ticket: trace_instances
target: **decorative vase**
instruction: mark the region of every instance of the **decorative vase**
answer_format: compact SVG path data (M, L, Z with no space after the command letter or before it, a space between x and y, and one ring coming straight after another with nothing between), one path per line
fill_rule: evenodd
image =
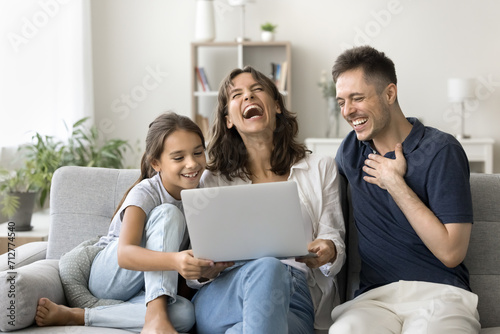
M265 42L270 42L274 40L274 33L269 31L262 31L261 34L261 40Z
M337 102L334 97L328 97L327 102L328 106L327 113L327 117L328 117L326 137L329 138L338 138L339 134L339 121L340 109Z
M213 0L196 0L196 10L195 33L195 40L199 42L212 42L215 38L215 30L214 9L214 5Z
M35 201L37 193L33 192L14 192L10 194L19 198L20 205L15 214L11 217L9 217L9 221L14 222L14 227L16 231L28 231L32 229L31 222Z

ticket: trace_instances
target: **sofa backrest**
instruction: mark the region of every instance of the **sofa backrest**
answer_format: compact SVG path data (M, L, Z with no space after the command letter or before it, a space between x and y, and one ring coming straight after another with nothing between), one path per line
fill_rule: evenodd
M90 167L65 166L57 170L53 175L50 198L50 217L51 221L49 231L47 254L47 259L59 259L61 255L70 250L82 242L100 235L106 234L113 214L127 189L138 179L141 172L137 169L113 169Z
M359 288L359 276L361 268L361 262L358 247L358 234L354 222L353 209L351 203L351 196L348 183L345 177L341 176L340 179L340 192L342 199L342 206L345 223L346 233L346 261L342 270L338 276L338 280L340 297L341 302L344 302L353 299L355 291Z
M479 296L478 310L480 315L480 321L483 328L500 326L500 268L500 174L484 174L472 173L470 178L474 215L474 220L468 252L464 261L469 270L471 290ZM343 284L340 289L345 289L345 300L350 300L359 286L359 275L361 267L358 249L357 234L352 213L352 209L349 204L349 216L346 221L347 249L347 259L345 267L346 279L338 282ZM345 189L346 198L349 198L349 190ZM341 183L347 182L343 179Z
M127 189L136 181L140 174L138 169L109 169L71 166L59 168L53 176L50 203L51 222L49 232L47 259L57 259L63 254L84 241L106 233L113 214ZM469 248L465 261L470 273L470 282L473 290L479 297L479 311L483 327L500 326L500 253L498 243L500 239L500 174L471 174L471 187L475 221L473 227ZM344 199L343 207L346 224L347 261L339 277L339 287L342 301L351 299L359 285L360 260L357 245L357 234L350 204L350 195L346 180L341 179L341 193Z
M467 255L464 262L469 270L470 276L470 283L472 291L479 296L479 302L478 309L480 316L480 321L483 328L494 327L500 326L500 212L500 174L471 174L471 187L474 215L474 223Z

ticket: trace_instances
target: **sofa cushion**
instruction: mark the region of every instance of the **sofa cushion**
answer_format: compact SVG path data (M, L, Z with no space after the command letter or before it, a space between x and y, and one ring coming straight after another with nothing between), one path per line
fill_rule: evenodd
M470 274L470 283L472 291L479 295L478 309L480 316L480 321L483 328L487 327L500 326L500 305L498 301L500 300L500 274L500 249L498 246L498 240L500 240L500 206L498 200L500 197L500 175L476 174L471 174L471 187L474 215L474 224L472 230L470 242L465 262Z
M11 271L5 271L0 273L0 290L4 294L0 299L0 331L11 331L27 327L34 323L38 301L42 297L46 297L58 304L64 303L65 301L63 289L60 281L58 269L58 260L42 260L16 269Z
M69 252L64 254L59 261L59 271L67 302L69 307L88 308L118 304L124 302L120 300L101 299L94 296L89 290L89 280L92 263L95 257L104 247L93 245L98 241L98 237L85 241Z
M106 234L113 214L127 189L137 180L140 174L140 170L114 169L67 166L58 169L53 176L51 188L50 209L51 223L49 231L47 254L47 259L59 259L61 255L69 251L82 242L97 236ZM78 233L75 233L75 227L78 227Z
M47 245L47 241L36 241L21 245L15 248L15 264L17 268L46 258ZM9 270L9 263L8 259L10 255L9 256L9 252L0 255L0 271L4 271Z
M493 328L485 328L481 329L480 334L500 334L500 327L494 327L496 328L491 327Z
M85 326L56 326L42 327L32 326L27 328L16 331L15 334L127 334L136 333L127 330L112 328L97 327Z
M359 276L361 269L361 261L358 248L358 239L357 232L354 220L352 204L350 204L351 196L349 185L345 177L341 175L340 180L340 192L342 200L342 207L346 230L346 261L343 268L337 277L341 302L344 302L353 299L355 291L359 288Z

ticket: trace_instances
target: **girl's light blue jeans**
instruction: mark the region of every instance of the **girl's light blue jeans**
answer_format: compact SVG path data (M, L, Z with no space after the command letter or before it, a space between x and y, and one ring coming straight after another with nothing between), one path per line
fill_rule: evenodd
M198 291L193 300L195 306L197 334L203 334L225 333L286 334L290 333L297 334L314 333L314 310L306 279L305 274L299 270L284 264L276 258L263 258L247 262L243 265L223 272L212 282L204 286Z
M89 281L89 289L97 298L122 300L126 302L119 304L85 309L85 324L89 326L112 327L140 331L144 325L146 306L148 302L160 296L165 295L169 296L168 314L171 322L177 330L187 332L194 324L194 310L191 301L177 295L178 272L174 271L149 271L145 272L128 270L118 266L117 253L118 240L116 239L106 246L95 258L92 265ZM178 252L184 236L186 226L183 213L176 206L169 204L162 204L154 209L149 215L146 223L141 246L152 250L166 252Z

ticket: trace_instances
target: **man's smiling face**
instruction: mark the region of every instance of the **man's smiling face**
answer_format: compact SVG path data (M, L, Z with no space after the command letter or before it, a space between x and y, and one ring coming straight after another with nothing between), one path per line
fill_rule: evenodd
M359 67L358 69L350 70L343 73L337 78L336 86L337 94L337 100L341 108L342 115L352 127L356 133L358 140L363 141L368 141L383 133L384 129L389 125L390 117L389 106L387 102L383 100L384 94L378 94L376 85L371 83L367 83L364 77L364 71Z

